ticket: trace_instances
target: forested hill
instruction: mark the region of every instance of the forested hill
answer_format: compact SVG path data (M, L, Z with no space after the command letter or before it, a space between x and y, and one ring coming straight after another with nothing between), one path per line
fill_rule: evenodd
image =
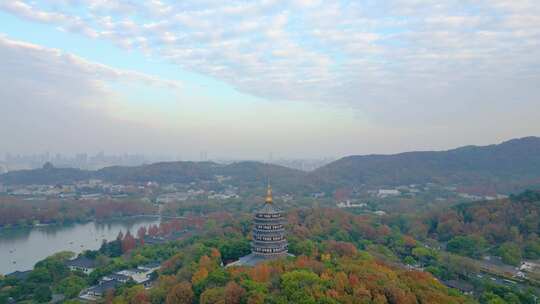
M260 186L270 179L272 183L285 191L294 191L294 189L302 189L305 185L304 181L307 173L297 170L275 165L256 162L241 162L225 165L212 162L164 162L132 167L112 166L95 171L91 171L69 168L56 168L49 164L40 169L13 171L0 176L0 183L16 185L41 184L64 184L92 178L118 183L143 182L153 181L161 183L187 183L197 181L215 180L217 176L231 177L228 183L247 186L252 185Z
M512 195L507 199L466 203L416 216L415 220L405 225L408 230L403 232L409 233L418 239L432 238L447 243L447 251L480 259L484 255L497 255L502 257L503 262L513 265L518 265L522 258L535 260L540 258L540 222L539 218L540 212L540 192L528 190L517 195Z
M0 184L62 184L92 178L121 183L156 181L162 183L182 183L205 180L213 180L218 175L230 177L230 184L246 186L264 184L268 177L276 187L283 191L325 191L330 192L338 188L365 184L369 186L391 186L431 182L440 184L493 189L497 193L516 192L540 185L540 137L528 137L511 140L497 145L483 146L468 146L446 151L412 152L390 155L348 156L309 173L276 165L253 162L241 162L225 165L212 162L165 162L133 167L110 167L95 171L61 168L50 166L34 170L13 171L0 176Z
M214 180L217 176L230 177L229 183L237 185L248 186L252 185L258 187L265 184L268 179L272 180L272 183L284 190L293 191L304 186L303 182L306 173L302 171L281 166L251 161L245 161L225 165L212 162L165 162L148 165L133 167L109 167L96 171L93 175L97 178L108 181L117 182L141 182L154 181L162 183L186 183L195 181Z
M93 178L95 172L71 168L55 168L49 165L39 169L13 171L0 175L0 182L7 185L14 184L19 185L42 184L65 184L87 179Z
M467 146L446 151L411 152L392 155L379 155L351 156L340 159L316 170L311 175L334 185L400 185L431 182L435 183L491 187L503 192L519 191L531 185L540 184L540 137L526 137L519 139L514 139L496 145L482 146Z

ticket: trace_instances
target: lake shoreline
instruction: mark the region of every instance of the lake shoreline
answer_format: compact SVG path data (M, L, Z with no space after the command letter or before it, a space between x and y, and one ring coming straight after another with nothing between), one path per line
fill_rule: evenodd
M15 271L22 271L30 269L39 261L51 255L61 251L70 251L78 254L86 250L98 250L102 244L103 240L110 241L115 239L120 232L125 233L130 230L133 234L141 227L148 227L152 225L159 225L160 221L159 215L151 214L147 215L138 215L118 217L105 220L94 221L90 220L83 222L74 222L62 225L58 224L43 226L30 226L22 227L0 228L0 270L0 274L6 274Z
M37 223L22 225L17 224L17 225L0 226L0 232L5 231L3 230L30 228L30 229L34 228L51 227L58 227L66 225L79 224L83 224L91 222L97 222L97 223L109 221L121 220L141 218L159 218L162 216L158 214L139 214L137 215L130 215L113 217L101 219L94 218L90 218L85 220L72 220L60 222L44 223Z

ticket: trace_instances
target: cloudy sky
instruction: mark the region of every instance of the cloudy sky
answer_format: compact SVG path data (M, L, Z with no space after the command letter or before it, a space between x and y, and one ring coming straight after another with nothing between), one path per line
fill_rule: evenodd
M140 153L181 155L184 159L197 158L200 151L207 151L211 157L264 158L271 151L275 157L336 157L350 154L391 153L411 150L444 149L467 144L490 144L512 138L540 134L540 6L536 0L454 0L440 1L400 0L332 1L300 0L222 1L210 0L162 1L108 0L52 0L32 1L0 0L0 139L0 153L77 152Z

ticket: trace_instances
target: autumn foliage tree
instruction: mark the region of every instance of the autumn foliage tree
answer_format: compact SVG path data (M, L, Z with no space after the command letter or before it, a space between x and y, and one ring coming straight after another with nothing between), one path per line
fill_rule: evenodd
M205 268L201 268L195 272L192 277L192 280L193 284L197 284L199 283L208 277L208 270Z
M211 288L207 289L201 294L199 303L202 304L225 304L225 297L224 293L225 291L223 287L217 287L215 288Z
M121 243L123 253L126 253L132 250L136 247L136 242L135 238L131 235L130 231L128 230Z
M257 265L250 269L248 273L251 279L257 282L264 283L269 281L270 279L271 271L271 267L268 265L264 263Z
M138 238L141 245L142 247L144 244L144 238L147 232L147 228L144 226L142 226L138 229L137 234L137 238Z
M193 302L194 295L191 284L188 282L182 282L177 284L172 287L167 295L166 300L166 304L189 304Z
M246 294L246 290L240 286L240 285L233 281L231 281L225 286L224 295L225 304L240 304L243 296Z
M148 229L148 233L150 236L154 236L154 237L158 235L159 233L159 227L156 225L151 225Z

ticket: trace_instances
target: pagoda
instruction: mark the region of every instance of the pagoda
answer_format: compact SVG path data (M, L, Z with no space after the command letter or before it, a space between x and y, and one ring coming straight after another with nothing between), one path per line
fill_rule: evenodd
M265 261L288 256L288 244L285 235L285 230L284 226L285 222L283 215L280 209L273 204L272 189L270 185L268 185L267 193L264 205L254 212L251 248L251 254L242 257L237 261L226 266L252 266Z
M267 194L264 206L255 212L253 222L253 238L251 245L252 254L266 257L283 256L287 254L287 242L285 238L284 220L281 211L273 205L272 190L270 186L268 186Z

